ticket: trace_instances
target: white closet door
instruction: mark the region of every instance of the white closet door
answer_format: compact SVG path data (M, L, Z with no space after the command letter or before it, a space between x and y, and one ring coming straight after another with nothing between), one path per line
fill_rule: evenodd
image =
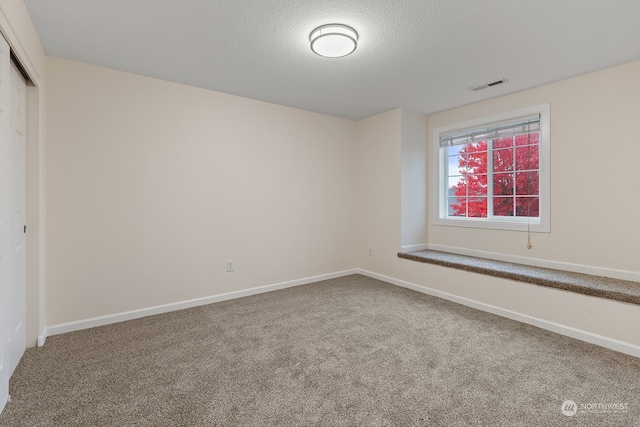
M26 349L26 82L15 66L11 64L10 49L4 38L0 37L0 412L7 402L9 380Z
M11 317L11 303L12 267L11 252L10 199L9 194L11 186L10 159L10 137L9 124L11 88L10 83L10 49L4 38L0 36L0 411L5 406L8 396L8 385L11 374L10 363Z
M10 74L11 95L9 128L10 132L10 138L11 186L9 194L12 201L10 215L10 249L12 262L11 307L11 320L9 365L11 374L18 364L26 348L26 82L14 64L12 62Z

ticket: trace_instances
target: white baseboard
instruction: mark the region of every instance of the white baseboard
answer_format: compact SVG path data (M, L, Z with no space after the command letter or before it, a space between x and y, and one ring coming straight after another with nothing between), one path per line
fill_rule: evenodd
M422 286L365 270L357 269L357 273L379 280L402 287L464 305L473 308L534 326L613 350L626 354L640 358L640 346L617 340L567 326L501 308L474 300Z
M319 281L332 279L358 273L357 269L343 271L320 275L284 282L216 295L184 301L162 305L97 317L47 327L43 336L38 337L38 346L43 345L47 337L59 334L91 328L168 312L200 306L278 290L313 283Z
M428 249L464 255L522 264L533 266L574 272L631 281L640 282L640 272L579 264L563 262L527 257L518 256L500 253L435 244L429 244L427 248L419 249L414 250L421 250Z

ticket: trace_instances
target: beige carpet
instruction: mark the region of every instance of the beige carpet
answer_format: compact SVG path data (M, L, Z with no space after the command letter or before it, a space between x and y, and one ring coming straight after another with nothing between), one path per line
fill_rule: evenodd
M640 359L634 358L539 329L357 275L49 338L43 348L28 349L11 381L12 400L0 417L1 426L464 426L553 426L557 425L622 426L640 425ZM562 415L561 406L566 399L576 402L576 415Z

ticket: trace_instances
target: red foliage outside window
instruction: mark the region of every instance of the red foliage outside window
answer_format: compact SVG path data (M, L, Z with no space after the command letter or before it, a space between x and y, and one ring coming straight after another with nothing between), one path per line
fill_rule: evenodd
M459 180L450 188L455 198L450 198L450 215L472 217L488 217L488 203L492 203L494 216L506 216L539 217L539 133L533 133L518 136L477 142L462 146L458 153ZM493 178L492 198L490 198L488 190L490 172ZM489 156L491 156L493 166L489 173Z

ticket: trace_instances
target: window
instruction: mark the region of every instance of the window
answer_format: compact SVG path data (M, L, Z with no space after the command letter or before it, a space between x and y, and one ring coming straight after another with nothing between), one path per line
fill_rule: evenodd
M543 105L514 112L435 129L434 140L438 162L438 190L438 213L434 224L472 227L549 232L549 105Z

